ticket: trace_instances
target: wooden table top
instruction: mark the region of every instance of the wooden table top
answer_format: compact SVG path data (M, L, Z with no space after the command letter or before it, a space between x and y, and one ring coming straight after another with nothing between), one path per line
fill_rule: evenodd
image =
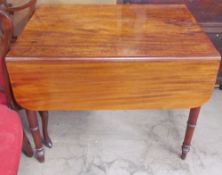
M220 0L126 0L116 0L120 2L118 3L123 3L123 1L126 3L135 4L178 4L186 4L188 8L192 11L193 14L196 18L199 23L217 22L221 23L222 19L222 1Z
M6 62L14 95L18 103L25 108L37 111L48 110L78 110L101 109L143 109L156 108L160 109L173 108L188 108L200 106L209 99L213 90L219 65L220 56L206 35L202 31L191 14L184 5L69 5L65 6L40 6L20 37L11 50L7 58Z
M197 59L201 58L212 59L218 58L219 54L212 45L208 38L197 24L191 13L187 9L185 5L67 5L49 5L45 6L40 6L20 37L17 42L12 48L8 56L7 60L20 60L32 58L33 59L68 59L103 58L110 59L114 58L131 57L141 59L141 57L147 59L177 59L185 58Z

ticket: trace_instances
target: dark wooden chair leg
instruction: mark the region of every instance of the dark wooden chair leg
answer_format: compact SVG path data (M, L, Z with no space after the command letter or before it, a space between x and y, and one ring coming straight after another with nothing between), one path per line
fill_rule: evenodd
M36 155L37 159L41 162L44 162L44 149L42 145L41 137L39 129L37 117L37 113L34 111L26 110L27 117L29 125L31 130L35 145L36 149Z
M17 39L17 38L18 37L13 34L11 41L11 43L15 43Z
M186 132L184 140L182 147L182 153L181 158L184 160L186 157L190 149L191 142L194 130L196 126L197 120L199 115L200 109L200 107L196 107L198 108L192 108L190 109L189 118L188 120Z
M22 150L25 155L29 157L32 157L33 156L33 152L32 147L24 131L23 132L23 146Z
M39 113L41 117L42 123L43 133L44 139L44 143L47 147L52 148L53 145L48 133L48 111L40 111Z
M219 84L219 89L222 90L222 84Z

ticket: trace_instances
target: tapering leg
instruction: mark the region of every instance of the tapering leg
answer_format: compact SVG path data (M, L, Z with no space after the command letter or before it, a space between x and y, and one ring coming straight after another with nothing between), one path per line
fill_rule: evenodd
M35 111L26 110L27 117L28 121L32 134L35 144L36 150L36 156L37 158L40 162L44 162L44 149L42 145L41 137L38 125L37 114Z
M24 131L23 132L23 146L22 150L25 155L29 157L32 157L33 155L33 151L30 143Z
M40 111L39 113L41 117L42 123L43 133L44 139L44 143L47 147L52 148L52 144L53 145L48 133L48 111Z
M199 114L200 111L200 107L196 107L198 108L192 108L190 109L189 118L188 120L186 132L184 140L182 147L182 153L181 158L184 159L185 159L190 149L191 142L194 130L196 126L197 121Z

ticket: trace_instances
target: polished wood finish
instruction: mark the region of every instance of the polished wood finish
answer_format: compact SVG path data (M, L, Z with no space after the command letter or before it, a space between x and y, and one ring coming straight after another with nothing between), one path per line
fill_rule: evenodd
M184 5L148 5L144 6L136 5L128 6L100 5L55 6L43 6L38 9L18 41L7 57L7 63L14 92L17 102L25 108L34 110L79 109L132 109L165 108L192 107L199 106L206 102L210 96L215 82L215 75L218 69L220 56L207 37L196 23L195 20ZM57 18L53 18L57 14L61 15Z
M161 5L157 6L153 5L144 6L138 5L129 6L113 5L85 5L65 6L47 5L38 9L18 41L15 47L10 52L9 57L21 59L22 57L27 58L32 57L44 60L44 57L55 59L66 58L82 58L120 57L147 57L177 57L199 57L203 56L210 57L218 54L212 46L207 37L196 23L195 20L184 5ZM60 17L56 18L52 16L60 13Z
M222 38L219 36L222 36L222 1L220 0L118 0L117 2L121 4L150 4L161 4L165 3L170 4L181 3L186 4L189 9L197 20L200 25L203 29L208 34L212 41L213 42L220 53L222 56ZM220 86L222 90L222 64L218 73L218 74L217 82Z
M206 23L210 22L212 25L212 22L216 23L221 24L222 20L222 4L221 0L118 0L116 1L120 4L126 3L124 4L186 4L189 9L195 17L199 23L203 24Z
M28 109L37 110L71 110L75 109L79 110L90 109L137 109L160 108L188 108L201 105L207 101L210 96L214 86L216 75L218 69L219 63L218 59L212 60L159 60L153 61L147 60L143 61L133 60L130 61L126 59L123 61L63 61L24 61L14 62L9 61L7 64L9 70L14 92L18 103Z
M210 22L212 25L212 22L216 23L221 24L222 20L222 4L221 0L118 0L116 1L120 4L186 4L189 9L195 17L199 23L206 23Z
M49 5L39 7L23 33L11 50L7 58L7 66L16 100L23 107L33 111L27 111L34 136L37 150L42 150L40 134L38 130L35 111L56 110L64 110L113 109L186 108L193 108L200 106L208 100L213 90L217 72L221 57L206 35L196 23L194 18L184 5L148 5L144 6L136 5L129 6L121 5L85 5L65 6ZM43 158L42 153L39 157Z
M183 3L187 5L187 6L194 16L199 24L208 35L222 56L222 1L220 0L118 0L118 3L123 4L150 4L148 3L157 4L166 3L170 4L175 3ZM190 145L189 147L190 142L189 140L185 139L185 143L189 143L189 144L184 144L181 157L183 159L185 159L188 151L189 151L190 147ZM217 84L219 84L219 87L222 91L222 63L221 63L217 78ZM193 132L193 129L187 129L186 139L189 136L190 140L192 136L188 133ZM198 109L191 109L191 115L193 115L194 111L198 111L199 113Z
M189 118L188 120L186 132L184 140L182 147L182 153L181 158L184 159L186 158L188 151L189 153L192 138L193 136L194 130L196 126L197 120L199 115L200 109L200 107L195 107L197 108L192 108L190 111Z

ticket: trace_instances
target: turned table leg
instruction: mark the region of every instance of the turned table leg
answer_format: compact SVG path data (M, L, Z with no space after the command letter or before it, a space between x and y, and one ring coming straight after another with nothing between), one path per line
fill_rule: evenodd
M23 132L23 149L22 147L23 152L26 156L31 157L33 156L33 152L32 147L24 131Z
M48 131L48 111L43 111L39 112L39 113L41 117L42 123L43 133L44 139L44 143L47 147L52 148L52 142L49 136Z
M186 132L184 140L182 147L182 153L181 158L184 159L185 159L190 149L191 142L194 130L196 126L197 121L200 110L200 107L196 107L198 108L192 108L190 109L189 118L188 120Z
M29 125L31 130L35 145L36 149L36 155L37 159L41 162L44 162L44 149L42 145L41 137L38 125L37 114L35 111L26 110L27 117Z

